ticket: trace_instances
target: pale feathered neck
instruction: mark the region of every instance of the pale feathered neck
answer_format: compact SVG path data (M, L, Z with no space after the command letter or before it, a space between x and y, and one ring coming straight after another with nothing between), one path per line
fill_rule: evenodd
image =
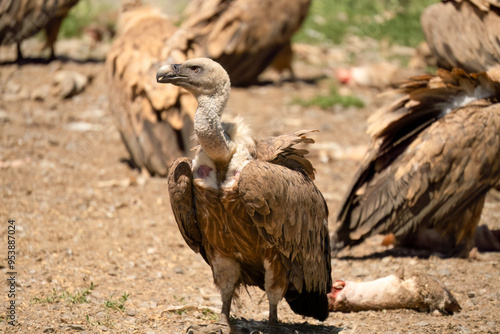
M221 117L229 99L230 91L230 82L224 80L209 92L204 92L196 96L198 103L198 107L195 114L194 123L195 133L203 149L211 159L217 162L221 162L228 163L231 157L231 153L229 149L229 141L231 140L225 132L221 122Z

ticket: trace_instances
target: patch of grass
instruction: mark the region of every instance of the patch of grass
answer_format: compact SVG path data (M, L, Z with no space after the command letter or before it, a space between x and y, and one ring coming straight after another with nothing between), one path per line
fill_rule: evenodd
M87 297L95 287L92 281L90 287L79 291L73 294L65 290L58 290L55 288L53 288L53 292L49 296L43 297L35 297L30 301L34 304L47 303L56 303L63 300L67 301L73 304L88 303Z
M205 318L205 319L210 320L216 322L220 320L219 318L219 314L218 314L212 310L207 308L203 309L201 311Z
M104 320L102 321L98 320L92 321L92 320L88 314L87 313L86 318L87 321L90 325L95 326L105 326L111 328L115 325L114 324L111 320L108 314L106 314L106 316Z
M334 44L341 44L347 35L354 35L362 37L369 37L379 40L385 39L394 44L416 47L424 38L420 23L420 16L423 10L431 4L438 0L422 0L418 1L402 0L313 0L311 6L310 11L300 31L295 36L293 40L308 43L319 43L330 42Z
M102 21L106 14L102 14L108 12L112 9L106 4L101 2L86 0L82 0L72 8L62 23L59 34L59 38L69 38L81 36L85 28L92 23L104 23L114 30L116 22L107 20L104 18L105 22Z
M355 96L351 95L343 95L339 94L337 89L334 85L330 89L330 94L326 95L317 95L309 99L294 98L291 102L291 104L297 104L303 106L303 107L318 106L323 109L328 109L336 105L340 105L345 108L352 106L356 108L360 108L364 107L364 102L359 98Z
M127 301L130 294L124 293L121 297L116 300L113 300L111 295L110 299L105 302L105 304L106 308L107 308L118 311L122 313L125 312L125 302Z

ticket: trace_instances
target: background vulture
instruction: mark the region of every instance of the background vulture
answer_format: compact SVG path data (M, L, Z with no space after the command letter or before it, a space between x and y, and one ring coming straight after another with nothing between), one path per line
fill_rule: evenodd
M175 28L169 20L157 12L134 7L127 9L120 17L120 28L106 62L110 88L109 92L110 106L123 140L135 165L147 169L151 174L166 175L170 161L181 155L188 155L192 144L189 140L193 125L188 116L193 116L196 106L194 99L183 90L171 85L158 87L147 78L155 78L148 71L159 68L159 62L178 63L197 57L208 57L220 62L229 74L232 84L245 85L257 82L257 78L265 68L273 62L278 69L290 68L291 56L290 37L300 26L309 8L310 0L299 0L291 2L284 0L220 0L200 1L196 0L191 2L185 13L186 18L179 28Z
M195 133L200 145L192 162L189 158L178 158L170 168L168 179L171 204L180 231L186 242L195 252L199 252L212 268L214 281L221 293L222 301L221 322L228 325L231 301L236 288L241 285L257 286L265 290L269 301L269 325L278 323L277 304L284 297L294 312L322 320L328 316L328 303L327 294L331 289L331 263L327 222L328 210L322 195L313 183L314 169L309 161L304 157L306 150L295 148L297 144L314 142L305 135L310 131L298 131L292 134L266 139L254 139L240 118L230 121L221 121L221 115L229 98L230 82L228 75L218 63L206 58L197 58L180 64L166 65L158 69L157 82L170 83L185 88L196 97L198 104L194 120Z
M500 64L500 42L498 38L500 29L500 1L494 0L451 0L429 6L422 14L421 23L427 42L432 52L437 58L439 67L450 69L458 67L470 72L481 72Z
M405 94L392 104L381 109L371 117L369 131L372 136L372 144L357 174L338 215L339 226L332 240L332 249L337 250L360 243L367 237L379 233L394 233L398 244L420 247L432 246L434 250L450 255L467 256L474 242L474 237L487 192L500 180L500 106L497 102L500 95L499 70L488 73L468 74L459 68L452 71L439 70L437 76L425 75L413 78L401 85L398 92ZM432 240L432 236L440 241Z
M291 38L301 25L308 12L311 0L299 0L293 1L277 0L192 0L185 12L186 19L181 26L181 30L174 40L173 48L177 47L186 54L187 59L198 56L209 57L220 63L229 74L232 84L237 86L255 84L258 77L268 65L273 64L275 68L281 71L288 69L293 73L291 65L292 55Z
M78 0L0 0L0 44L6 45L16 43L17 45L17 55L18 61L23 59L20 44L23 40L32 36L42 29L46 31L46 47L50 47L50 59L55 58L54 45L62 22L72 7L77 4Z

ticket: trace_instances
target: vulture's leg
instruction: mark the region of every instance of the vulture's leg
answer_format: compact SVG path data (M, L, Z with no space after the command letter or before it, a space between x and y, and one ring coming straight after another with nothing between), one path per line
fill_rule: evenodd
M265 271L265 290L268 298L269 304L269 326L274 326L278 324L277 306L279 302L283 297L285 293L285 284L279 284L279 282L286 282L286 277L279 277L280 275L277 276L275 270L271 266L270 261L265 261L264 265ZM279 272L286 272L283 270L276 270Z
M56 16L48 22L45 28L46 36L46 43L44 48L49 47L50 49L50 60L54 60L55 58L55 52L54 47L60 28L62 22L64 18L64 16Z
M239 282L241 269L239 264L234 260L220 256L220 254L216 254L212 267L214 277L214 281L221 294L222 304L220 319L220 323L229 326L230 312L231 305L233 294L237 285Z

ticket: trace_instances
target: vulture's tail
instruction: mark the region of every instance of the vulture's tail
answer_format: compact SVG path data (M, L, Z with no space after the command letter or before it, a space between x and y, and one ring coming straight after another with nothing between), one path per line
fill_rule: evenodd
M308 292L304 290L302 293L298 293L295 289L292 288L287 291L285 298L293 312L305 316L312 317L318 320L323 321L328 317L329 313L328 305L328 301L326 292L322 293L315 291Z

